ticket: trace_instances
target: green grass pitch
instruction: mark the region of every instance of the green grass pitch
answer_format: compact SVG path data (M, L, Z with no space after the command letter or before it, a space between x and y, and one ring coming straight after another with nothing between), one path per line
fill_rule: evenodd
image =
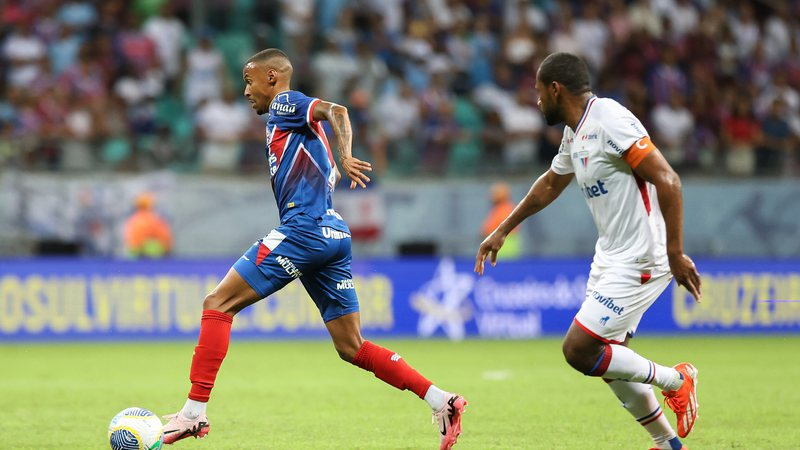
M234 340L219 376L209 409L212 431L205 439L180 441L172 449L438 449L438 436L427 405L409 392L398 392L365 372L339 360L330 343L323 341L288 341L250 342ZM568 367L561 356L559 339L528 341L469 341L462 342L403 340L376 342L400 353L407 361L443 388L463 393L471 403L463 420L464 432L455 449L648 449L651 443L645 431L627 414L602 381L580 375ZM151 343L61 344L26 344L0 345L0 449L107 449L106 428L113 415L127 406L141 406L162 415L174 412L182 405L189 387L188 370L194 342ZM700 415L694 433L683 442L691 449L800 449L800 362L800 336L734 337L637 338L631 346L641 354L665 365L688 359L698 367Z

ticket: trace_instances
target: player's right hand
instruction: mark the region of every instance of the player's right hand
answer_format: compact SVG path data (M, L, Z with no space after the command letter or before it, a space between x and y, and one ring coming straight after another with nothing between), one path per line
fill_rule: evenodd
M357 185L366 188L366 183L371 181L369 177L362 172L367 171L373 171L370 162L363 161L351 156L340 161L344 172L351 180L350 189L355 189Z
M701 287L701 280L695 264L688 255L682 254L678 256L668 258L671 271L677 283L683 286L694 296L696 301L700 302L702 298Z
M474 271L480 275L482 275L484 271L484 263L487 257L491 254L490 261L493 267L495 266L498 252L504 243L506 235L496 230L486 237L480 245L477 253Z

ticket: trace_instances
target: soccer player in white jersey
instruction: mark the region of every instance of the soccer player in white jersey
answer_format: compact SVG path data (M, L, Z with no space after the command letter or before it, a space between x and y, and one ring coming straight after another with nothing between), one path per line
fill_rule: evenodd
M564 339L563 350L566 360L572 367L588 376L602 377L630 413L650 434L657 449L679 450L685 448L680 440L690 433L697 417L697 369L689 363L666 367L644 358L627 347L643 314L665 289L673 277L690 291L698 302L701 298L699 274L692 260L683 253L681 180L651 141L640 121L627 109L612 99L595 97L591 91L587 65L578 57L568 53L555 53L548 56L538 68L536 83L540 107L549 126L565 122L562 142L550 168L536 180L526 196L511 213L480 245L476 259L475 272L483 275L485 259L489 256L492 266L508 234L526 218L540 211L554 201L574 177L587 203L599 233L584 301ZM667 404L677 415L677 435L662 412L652 386L660 388Z

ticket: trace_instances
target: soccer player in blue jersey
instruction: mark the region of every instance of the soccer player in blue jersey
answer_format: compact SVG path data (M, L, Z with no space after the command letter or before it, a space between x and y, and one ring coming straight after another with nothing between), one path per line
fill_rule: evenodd
M371 181L365 173L371 170L370 164L351 155L352 132L347 110L342 106L307 96L290 88L292 65L284 52L268 48L251 57L244 66L245 96L259 115L267 114L267 153L272 187L280 212L281 224L254 244L232 267L221 282L204 300L199 339L193 355L190 373L191 388L186 403L178 413L171 415L164 429L164 444L170 444L188 437L204 437L209 431L210 425L206 415L206 406L219 369L228 349L233 318L239 311L279 290L298 277L318 308L340 358L373 373L376 377L401 390L410 390L428 403L439 426L441 449L451 449L461 432L461 416L467 403L462 396L439 389L405 362L398 354L366 340L361 336L359 306L351 274L351 240L349 228L332 206L332 193L340 176L329 144L319 121L329 121L337 140L339 161L352 189Z

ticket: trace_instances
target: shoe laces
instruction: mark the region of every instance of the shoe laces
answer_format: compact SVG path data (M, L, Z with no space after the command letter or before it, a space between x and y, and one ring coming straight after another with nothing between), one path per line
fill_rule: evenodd
M689 400L683 396L678 395L678 390L665 394L664 403L672 410L676 412L680 411L684 411Z

